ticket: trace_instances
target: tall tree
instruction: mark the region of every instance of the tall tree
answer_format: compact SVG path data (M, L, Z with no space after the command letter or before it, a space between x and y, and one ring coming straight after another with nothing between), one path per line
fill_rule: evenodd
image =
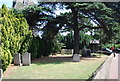
M104 3L106 6L110 8L115 12L112 16L114 18L114 22L115 24L113 29L114 35L113 39L115 39L118 44L120 39L119 37L120 31L120 2L112 2L114 3L110 2L112 3ZM116 22L118 23L115 23Z
M66 9L70 9L72 11L68 13L65 13L64 16L66 18L68 26L74 30L74 54L78 54L79 52L79 31L86 28L91 29L97 29L102 28L104 32L105 35L104 36L108 38L106 39L110 39L110 38L113 34L112 28L116 25L115 24L110 22L114 21L113 17L112 19L112 14L114 13L111 8L106 7L105 4L101 3L96 3L90 2L92 3L64 3L65 6L66 4ZM91 21L95 23L97 25L96 27L91 24Z
M33 26L35 26L35 25L38 21L42 21L41 24L44 20L45 22L43 23L45 23L43 27L44 27L43 30L45 31L43 35L46 38L44 39L48 39L48 35L52 37L49 37L53 39L56 34L60 28L61 29L64 25L64 27L72 29L74 32L74 54L78 54L79 52L79 31L83 30L81 29L87 29L85 28L92 29L97 29L102 28L104 32L104 37L109 40L112 36L113 35L113 31L112 31L114 26L116 26L116 24L112 22L114 22L114 18L111 16L115 13L114 12L111 8L109 8L103 3L93 2L91 2L87 3L57 3L60 5L65 5L60 7L61 9L63 6L66 10L70 10L70 12L67 12L58 16L52 15L49 12L49 11L48 7L50 8L50 12L53 12L55 8L55 5L52 3L42 3L39 5L43 8L42 9L46 8L48 9L45 13L41 15L40 12L36 12L37 10L32 7L30 13L27 14L32 15L28 17L31 22L31 18L34 19L35 22L32 23L34 23ZM91 23L93 22L98 26L95 26ZM31 17L35 14L35 17L35 19ZM34 12L33 11L35 10L35 13ZM32 13L34 13L34 14L31 14ZM55 4L57 4L56 2Z

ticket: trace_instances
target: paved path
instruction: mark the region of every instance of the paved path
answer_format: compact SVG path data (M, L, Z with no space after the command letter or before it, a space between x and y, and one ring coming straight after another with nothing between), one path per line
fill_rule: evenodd
M115 58L114 56L113 58L110 69L109 78L110 79L119 79L119 81L120 81L120 71L118 70L120 66L120 54L116 54Z

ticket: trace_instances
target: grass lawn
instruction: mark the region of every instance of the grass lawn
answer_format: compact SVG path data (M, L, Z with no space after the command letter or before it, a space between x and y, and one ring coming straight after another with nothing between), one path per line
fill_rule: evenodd
M45 57L39 59L33 60L31 66L16 66L10 65L6 72L4 74L3 79L88 79L91 75L100 65L107 57L106 55L101 55L101 58L93 57L95 58L84 58L82 57L80 61L81 62L72 62L72 56L71 58L68 54L67 56L65 55L57 55L59 56Z

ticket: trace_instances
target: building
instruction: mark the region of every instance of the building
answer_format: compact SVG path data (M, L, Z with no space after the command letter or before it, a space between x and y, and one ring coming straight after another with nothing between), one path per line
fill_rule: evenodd
M93 51L93 53L98 51L100 48L100 41L98 40L91 40L90 43L90 48L92 53Z
M27 6L35 4L34 3L34 1L32 0L14 0L13 3L12 7L18 9L23 9Z

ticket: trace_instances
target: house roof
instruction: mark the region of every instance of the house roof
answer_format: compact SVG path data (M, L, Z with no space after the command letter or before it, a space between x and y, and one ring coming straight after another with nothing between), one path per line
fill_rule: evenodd
M90 44L99 44L101 42L98 40L94 40L96 39L92 40L91 39Z

